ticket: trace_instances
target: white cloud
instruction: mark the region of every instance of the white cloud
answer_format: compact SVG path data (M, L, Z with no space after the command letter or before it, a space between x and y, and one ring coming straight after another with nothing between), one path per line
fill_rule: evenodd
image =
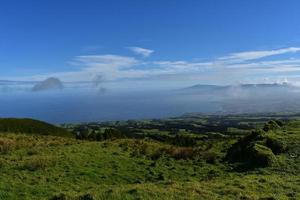
M115 55L108 54L106 55L92 55L78 56L74 59L75 63L77 60L78 64L80 64L85 65L91 68L102 68L100 67L107 68L105 67L114 68L124 68L132 66L138 64L138 60L132 57L130 57Z
M154 54L154 50L144 48L138 47L128 47L128 49L135 53L135 54L140 55L144 57L149 57L153 52Z
M219 58L219 60L228 61L238 62L245 61L253 60L263 58L265 57L277 55L289 53L295 53L300 51L300 48L296 47L291 47L287 48L279 49L275 50L257 51L253 51L243 52L233 53L227 56Z
M108 54L100 55L88 55L78 56L73 59L71 63L77 66L77 70L71 70L64 72L51 73L20 78L16 80L42 80L49 77L57 77L63 81L73 82L84 81L88 81L92 82L98 77L105 77L105 81L115 81L130 80L134 81L138 80L151 81L179 81L184 84L189 80L196 82L201 81L220 84L228 84L234 82L241 82L256 77L266 76L270 77L283 76L288 77L295 74L300 73L300 59L295 58L291 59L255 60L268 56L275 55L298 52L300 48L292 47L284 49L261 51L256 51L233 53L226 56L203 62L202 61L174 60L163 60L147 61L132 57ZM10 79L16 79L15 77Z

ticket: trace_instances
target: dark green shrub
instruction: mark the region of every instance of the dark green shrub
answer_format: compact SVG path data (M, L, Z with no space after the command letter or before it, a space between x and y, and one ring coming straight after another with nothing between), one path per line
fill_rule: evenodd
M48 200L67 200L68 199L66 195L62 193L60 194L55 195Z
M273 152L273 153L277 154L285 152L287 149L287 144L283 141L279 139L271 137L267 137L266 142L267 147L269 147Z
M263 132L257 131L253 131L250 135L246 136L238 141L237 143L233 144L231 148L228 151L226 155L226 159L231 162L240 162L244 163L249 167L263 167L274 166L277 162L275 155L273 153L272 149L266 146L264 146L266 142L265 135Z
M103 139L103 137L101 133L97 133L96 136L96 141L102 141Z
M104 140L111 139L123 138L124 137L122 133L117 129L112 128L108 128L107 130L106 128L103 134L103 138Z
M263 138L263 132L261 131L253 131L252 133L242 138L237 142L231 146L227 152L226 157L226 159L230 161L231 162L235 162L244 161L247 156L248 156L249 152L248 146L249 147L253 142L264 139Z
M201 153L201 157L208 163L213 164L215 164L218 158L218 154L217 154L214 152L206 152L208 151Z
M85 126L80 126L76 127L73 131L73 132L76 136L76 139L82 139L80 140L88 139L89 133L89 129Z
M27 155L29 155L29 156L38 154L38 150L35 148L31 148L27 150Z
M254 164L260 167L268 167L273 166L277 164L277 160L271 149L265 146L258 144L254 144L249 150L249 158L253 164Z
M282 127L284 124L284 122L280 120L275 120L275 121L278 125L278 126Z
M90 194L85 194L83 195L78 197L78 200L93 200L94 199L92 195Z
M150 154L150 158L153 160L157 160L164 155L166 150L162 148L160 148Z
M269 197L262 197L258 199L260 200L277 200L277 198L271 196Z
M191 146L195 146L197 143L196 139L191 136L188 135L176 134L174 138L173 138L171 142L173 145L182 146L188 147Z
M88 135L88 139L92 141L97 141L97 135L98 135L94 130ZM100 140L99 139L99 141L100 141Z
M278 124L276 121L272 120L268 122L264 125L263 130L267 132L271 130L275 130L281 127L280 126L279 124L278 126L279 121Z
M211 180L216 177L219 176L219 172L215 170L209 170L205 177L203 178L206 180Z

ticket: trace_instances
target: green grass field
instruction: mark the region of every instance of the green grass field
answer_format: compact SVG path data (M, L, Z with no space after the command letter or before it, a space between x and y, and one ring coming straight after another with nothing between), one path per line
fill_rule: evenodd
M259 166L244 168L239 167L246 162L229 162L226 157L229 148L238 141L237 137L199 142L196 146L190 147L177 146L147 138L142 139L124 138L99 141L77 140L72 138L47 135L12 133L1 133L0 138L0 199L79 199L83 200L96 199L199 199L209 200L211 199L276 200L300 199L300 121L294 120L285 123L282 127L272 128L250 142L260 145L265 145L264 141L270 141L269 137L284 144L284 150L274 153L275 161L273 165L263 167ZM211 143L208 149L207 142Z

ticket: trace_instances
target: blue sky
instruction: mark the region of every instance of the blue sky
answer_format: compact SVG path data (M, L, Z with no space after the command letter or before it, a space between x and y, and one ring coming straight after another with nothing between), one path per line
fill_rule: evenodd
M81 0L39 0L16 1L12 0L0 2L0 80L42 80L48 77L56 77L64 81L93 81L101 76L101 81L123 85L130 84L134 85L138 82L145 85L178 87L197 83L218 84L231 84L245 82L274 82L282 80L287 80L296 83L300 81L300 23L300 2L296 0L253 0L249 1L231 0L226 1L208 0L198 1L154 0L150 1L142 0L109 0L105 1Z

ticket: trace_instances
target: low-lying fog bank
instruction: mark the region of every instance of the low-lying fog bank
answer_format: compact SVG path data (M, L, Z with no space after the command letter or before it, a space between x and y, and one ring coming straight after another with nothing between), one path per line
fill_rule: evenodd
M8 84L0 90L0 117L27 117L39 119L54 123L118 120L149 118L158 118L176 116L189 112L216 113L278 112L287 111L300 111L300 88L285 84L267 84L227 86L199 85L183 89L173 90L151 90L143 91L117 90L102 88L86 88L83 83L77 87L70 87L67 86L58 90L52 90L39 92L35 92L30 89L31 87L24 83L21 90L12 90L13 86Z

